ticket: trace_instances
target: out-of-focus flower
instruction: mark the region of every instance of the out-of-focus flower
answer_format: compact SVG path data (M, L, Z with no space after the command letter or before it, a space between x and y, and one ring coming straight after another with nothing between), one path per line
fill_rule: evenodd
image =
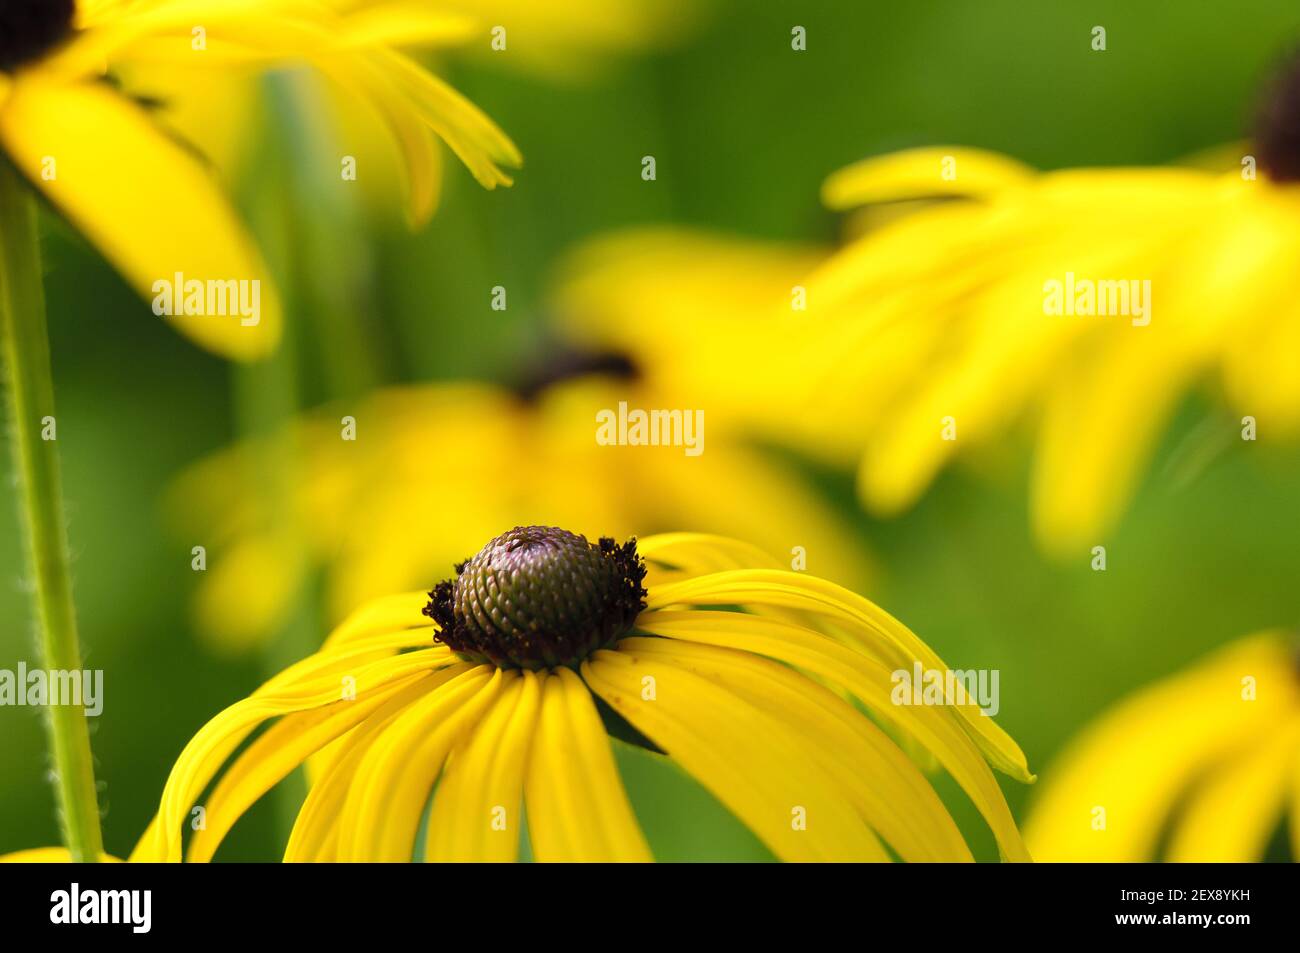
M639 381L605 373L566 378L523 394L484 384L456 383L393 389L374 395L361 406L304 417L289 437L300 461L290 483L306 548L276 536L277 520L257 478L257 443L240 445L200 462L176 482L169 507L183 538L208 547L207 571L199 579L196 626L219 645L236 651L269 635L292 607L292 596L310 568L323 567L329 611L334 619L369 599L435 578L476 543L506 525L559 521L591 536L672 527L747 536L789 566L805 556L807 570L858 587L869 575L861 544L842 526L844 521L789 465L730 436L706 398L677 406ZM683 446L601 445L597 414L617 411L622 401L631 409L702 410L704 423L695 457ZM356 440L342 440L344 414L354 418Z
M317 147L294 159L309 164L301 174L320 182L335 181L342 190L357 188L374 199L400 192L408 222L414 226L426 223L438 203L442 161L435 139L445 142L485 188L511 184L499 165L519 165L522 160L513 143L469 101L414 60L405 51L440 49L466 42L476 29L475 22L444 4L415 0L327 0L313 3L331 23L330 30L347 35L327 61L315 55L291 58L282 66L299 66L286 88L294 91L299 114L294 121ZM242 50L226 48L232 67L215 76L205 66L211 43L200 53L174 45L139 48L119 69L145 97L157 102L159 117L210 156L229 179L251 171L259 158L255 146L260 125L284 123L284 117L267 106L260 75L241 66ZM271 0L271 5L301 6L304 0ZM341 164L348 159L353 165L345 178Z
M277 340L281 314L260 256L201 162L168 135L132 97L142 92L165 97L169 88L116 88L104 78L120 80L136 63L162 60L198 66L213 83L231 72L255 72L291 64L305 64L361 96L387 123L389 140L401 148L415 206L427 203L436 182L434 134L448 143L486 186L509 182L497 163L517 163L519 155L507 138L469 102L391 46L442 33L446 24L409 2L355 3L340 12L309 0L89 0L74 7L70 0L5 4L0 52L0 145L11 160L142 294L153 298L159 280L191 282L258 282L260 307L253 323L240 313L196 314L186 307L163 309L182 332L214 351L243 359L264 354Z
M1053 550L1068 552L1096 543L1117 519L1167 419L1187 393L1217 372L1237 410L1255 418L1262 436L1290 435L1300 423L1299 367L1300 317L1291 301L1289 261L1297 250L1294 223L1300 220L1300 191L1290 185L1186 169L1073 170L1039 175L996 157L954 149L928 149L868 161L829 180L826 195L836 206L913 197L928 190L961 189L969 200L939 203L867 234L831 259L808 283L819 318L833 330L824 361L841 404L822 405L832 418L851 403L864 450L859 474L862 497L877 512L894 513L912 504L943 464L956 454L1002 438L1021 422L1038 428L1031 511L1039 537ZM959 170L952 184L941 178L947 159ZM1072 298L1056 311L1055 290Z
M541 861L633 861L653 859L620 779L597 699L710 791L779 857L788 860L889 860L887 847L904 860L970 860L970 851L937 795L894 740L846 699L852 697L892 730L933 754L977 805L1008 860L1029 859L988 762L1022 781L1032 781L1018 745L973 704L895 705L891 670L944 666L916 635L865 598L808 574L781 569L747 544L687 533L595 545L563 529L521 526L493 540L432 592L387 597L360 610L332 634L321 651L281 673L202 727L177 759L162 796L159 814L132 856L140 860L209 860L242 813L314 752L336 741L329 766L313 783L285 849L287 861L412 860L430 793L424 856L430 860L515 860L520 848L523 801L532 856ZM182 844L191 807L202 797L207 824ZM264 721L278 719L229 763L225 763Z
M1049 770L1024 828L1034 858L1041 861L1258 861L1285 817L1289 818L1292 857L1300 858L1300 662L1292 635L1269 631L1231 644L1188 670L1144 688L1109 710L1072 742Z
M1300 433L1300 309L1297 305L1294 263L1300 253L1300 126L1300 67L1292 66L1270 101L1253 151L1231 172L1217 174L1200 168L1073 169L1041 174L1003 156L959 148L925 148L867 160L831 176L823 196L837 210L923 199L887 223L867 230L823 265L809 281L810 309L826 330L820 362L808 379L811 402L829 419L849 420L861 454L859 489L870 508L889 515L910 506L949 459L1027 426L1036 429L1031 515L1039 537L1051 550L1069 553L1097 543L1120 515L1169 417L1191 390L1217 381L1237 414L1254 419L1224 426L1254 428L1262 440Z
M177 56L174 50L158 58L137 57L126 69L134 87L158 103L158 116L204 152L231 182L257 174L260 157L258 129L266 125L283 127L285 105L295 108L294 127L311 144L294 157L304 176L363 195L362 207L389 214L401 206L411 227L423 226L435 212L440 192L440 151L426 147L409 122L376 107L368 86L329 73L301 68L281 88L284 94L277 103L258 74L233 69L216 78L197 57ZM398 49L441 58L476 54L484 65L522 69L551 78L581 79L610 57L668 45L693 29L706 3L687 0L568 0L538 4L528 0L323 0L336 13L358 21L357 31ZM340 161L345 155L355 161L355 179L340 183ZM484 184L491 188L500 172L469 165Z
M761 241L689 228L667 226L634 228L595 238L573 250L558 269L551 306L556 329L576 345L630 354L651 390L706 406L733 431L805 445L809 423L801 418L799 374L815 336L801 293L808 274L827 254L814 246Z

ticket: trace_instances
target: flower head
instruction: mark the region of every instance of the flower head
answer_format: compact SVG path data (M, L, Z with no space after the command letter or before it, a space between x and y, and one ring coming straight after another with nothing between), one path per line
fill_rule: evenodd
M167 318L199 344L231 357L252 358L266 354L278 340L281 312L262 256L207 167L140 100L165 102L182 90L182 76L222 77L304 65L360 99L377 117L389 148L400 154L414 218L432 208L438 168L436 138L445 142L487 188L511 182L499 166L519 164L519 153L507 137L474 106L396 47L422 44L447 35L447 20L404 0L365 0L338 5L290 0L83 0L74 8L65 0L6 0L0 22L0 150L144 297L156 298L158 282L182 276L183 283L256 282L260 301L256 315L166 307ZM146 90L132 84L140 64L159 62L175 66Z
M1199 862L1251 862L1261 860L1285 816L1289 816L1291 857L1300 858L1300 668L1294 635L1274 630L1236 641L1190 668L1137 691L1088 726L1059 757L1032 808L1024 831L1036 859L1050 861L1148 862L1155 860Z
M696 779L781 858L792 860L970 860L970 851L939 798L901 745L926 750L953 776L987 820L1006 859L1029 859L988 763L1029 782L1023 753L993 721L959 698L911 708L891 703L891 669L943 665L916 635L866 599L807 574L780 570L746 544L715 537L673 533L615 547L554 528L520 527L491 541L451 582L434 590L430 619L424 593L390 597L363 608L334 632L321 651L291 667L207 723L183 750L168 779L157 816L132 858L207 860L244 810L305 759L327 749L286 848L286 860L411 860L427 811L426 859L516 860L523 828L538 860L649 860L652 856L620 777L606 723L620 718ZM204 806L206 825L183 845L185 822L196 803ZM262 722L278 720L225 764Z
M822 364L806 376L808 401L822 416L854 422L844 437L859 453L859 492L870 508L887 515L909 508L944 466L1028 430L1035 448L1030 510L1038 537L1051 551L1073 555L1097 543L1122 514L1165 427L1189 393L1216 383L1239 418L1219 421L1225 439L1247 426L1265 440L1300 434L1300 321L1293 281L1300 216L1300 84L1293 64L1270 95L1255 147L1243 146L1226 173L1191 167L1071 169L1040 173L1003 156L963 148L922 148L865 160L828 178L822 194L838 210L890 204L903 210L884 225L869 229L832 256L808 280L808 299L820 318Z
M536 669L577 664L627 631L644 606L644 569L632 540L619 547L612 538L604 537L595 546L580 535L554 527L518 527L490 541L476 556L456 567L456 580L437 584L424 611L440 628L435 638L466 660L490 663L499 667Z
M796 549L807 555L807 568L844 585L862 589L874 574L842 511L826 503L798 470L787 461L726 433L723 408L704 395L709 437L703 454L688 458L680 447L601 446L595 441L596 413L625 401L636 407L692 406L689 392L656 389L640 379L642 365L612 356L603 360L550 359L513 389L468 382L386 389L355 405L304 415L291 432L302 459L294 462L292 511L287 515L267 494L254 492L260 443L245 442L202 461L176 481L168 506L179 538L203 540L210 558L196 590L194 614L200 634L223 653L243 651L271 636L285 620L296 588L314 567L322 570L331 624L357 606L397 589L425 587L468 553L466 543L486 539L508 526L553 520L596 541L602 535L628 536L641 526L656 531L677 527L727 535L748 534L754 544L789 564ZM340 440L339 418L344 412L356 418L359 437L354 441ZM301 527L305 547L283 533L286 515Z

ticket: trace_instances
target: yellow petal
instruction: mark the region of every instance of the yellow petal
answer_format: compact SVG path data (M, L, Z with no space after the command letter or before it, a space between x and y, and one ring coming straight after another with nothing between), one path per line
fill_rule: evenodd
M1043 774L1047 781L1038 791L1025 824L1026 839L1038 860L1143 862L1152 860L1161 834L1177 805L1195 779L1233 753L1268 735L1298 702L1289 660L1281 640L1271 633L1231 644L1196 667L1146 687L1114 707L1083 731ZM1252 679L1257 696L1253 701L1243 696L1244 680Z
M252 696L227 708L208 722L192 738L174 764L162 796L157 827L143 837L136 850L162 860L177 861L181 860L181 831L196 800L228 758L262 721L277 716L329 706L343 707L354 703L344 700L344 687L355 688L355 699L363 699L393 683L423 672L447 666L449 655L436 651L427 650L358 664L349 664L370 657L359 650L327 661L314 657L303 662L315 664L280 674ZM340 681L337 672L346 672L351 683ZM306 671L313 677L292 680Z
M412 860L419 823L447 755L463 733L472 729L497 696L504 678L501 670L479 665L445 683L394 719L367 749L357 766L339 821L338 859L342 861L405 862Z
M1009 860L1022 861L1030 859L999 787L972 736L963 730L967 724L957 713L958 706L898 706L891 698L893 666L838 644L822 634L786 621L732 612L690 611L643 612L637 621L637 630L666 637L752 652L788 664L849 691L873 713L916 740L936 757L973 801L993 831L1003 855ZM1005 757L1007 764L1015 765L1014 757Z
M1260 861L1284 813L1284 805L1295 753L1300 749L1300 719L1294 718L1274 733L1261 739L1251 749L1228 758L1203 781L1179 816L1167 849L1166 859L1171 862L1216 862L1245 863Z
M153 300L166 284L201 282L241 282L249 315L243 317L236 301L233 314L174 315L166 318L197 343L222 355L246 360L267 354L279 340L281 316L278 300L259 252L207 172L191 154L164 135L140 109L102 83L62 84L23 74L0 112L0 142L18 167L28 176L144 297ZM43 176L47 156L55 162L53 177Z
M420 682L418 693L413 687L395 695L354 729L334 744L332 756L312 781L307 797L298 814L285 851L284 862L317 862L337 860L339 817L361 761L373 741L422 694L428 694L472 668L470 663L457 663L432 674Z
M539 677L533 672L527 671L510 676L499 698L479 725L451 754L447 768L438 785L428 822L427 861L476 861L511 862L517 859L522 826L522 802L523 782L541 695Z
M430 692L436 685L436 674L421 674L392 684L350 702L285 716L255 740L224 772L220 781L204 799L205 825L195 833L187 851L190 862L206 862L210 859L232 826L252 804L301 764L310 754L343 735L397 696L410 700Z
M848 644L888 664L892 670L910 669L917 660L927 669L949 671L937 654L908 628L873 602L830 582L796 572L764 570L734 570L663 586L648 592L647 609L667 608L677 603L716 605L737 604L795 609L843 623L843 627L826 628L827 636L843 637ZM1034 781L1023 753L1015 742L972 701L944 707L954 715L995 767L1025 783ZM731 620L727 625L743 625L743 621Z
M845 700L788 667L749 653L668 639L627 638L618 643L619 650L643 658L660 659L713 681L755 706L777 711L856 805L865 820L891 845L904 861L972 861L972 857L958 829L934 791L913 762L889 737Z
M581 667L590 688L707 788L778 856L787 861L888 860L888 855L831 776L810 754L779 718L686 670L621 650L598 652Z
M828 177L822 188L822 200L829 208L841 210L864 204L934 196L979 196L1024 183L1035 173L1032 169L1005 156L980 150L960 147L925 147L866 159L840 170Z
M427 637L432 644L433 638L433 621L421 611L429 602L428 592L414 592L382 597L371 601L355 611L328 636L324 646L332 649L380 633L416 629L427 629Z
M604 728L588 689L572 671L563 668L541 677L541 707L528 765L525 792L529 831L534 857L541 862L641 862L653 860L626 796Z

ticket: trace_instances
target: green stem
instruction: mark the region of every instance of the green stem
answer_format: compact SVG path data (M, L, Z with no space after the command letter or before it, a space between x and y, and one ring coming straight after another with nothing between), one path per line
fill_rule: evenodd
M0 158L0 320L3 335L9 412L13 427L21 510L25 525L28 561L34 578L34 606L44 669L78 672L82 666L71 587L70 564L56 441L44 439L45 421L54 419L53 387L46 327L35 201L26 181ZM61 705L51 696L48 721L57 779L64 842L75 861L98 862L102 851L99 809L87 721L82 706Z

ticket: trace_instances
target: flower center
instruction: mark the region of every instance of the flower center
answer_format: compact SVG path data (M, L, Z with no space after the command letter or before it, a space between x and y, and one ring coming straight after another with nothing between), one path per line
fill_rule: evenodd
M608 536L591 545L585 537L554 527L517 527L489 542L477 555L456 567L456 578L439 583L430 593L430 601L423 611L441 626L435 638L469 661L488 662L502 668L536 669L574 665L628 631L644 606L644 561L638 556L634 538L620 546Z
M583 351L567 348L551 352L544 360L533 365L515 382L513 390L520 399L529 403L535 402L550 388L568 381L591 375L601 375L621 381L635 381L639 376L638 368L629 356L617 351Z
M1300 55L1294 55L1286 64L1273 82L1259 115L1256 133L1256 148L1260 167L1276 182L1300 182Z
M41 55L70 33L75 10L75 0L0 0L0 70L11 71L16 67Z

